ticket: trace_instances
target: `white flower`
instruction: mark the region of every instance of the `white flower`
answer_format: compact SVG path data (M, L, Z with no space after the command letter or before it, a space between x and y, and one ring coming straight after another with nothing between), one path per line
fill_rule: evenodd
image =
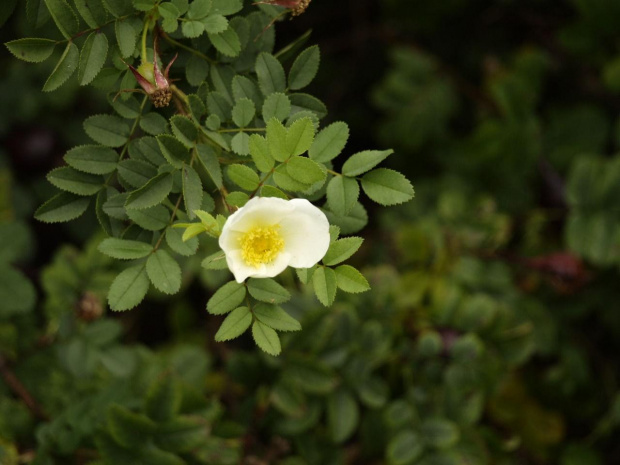
M242 283L247 277L266 278L278 275L288 266L296 268L309 268L319 262L327 252L330 242L329 223L324 213L305 199L284 200L279 198L254 197L227 219L219 239L219 245L225 253L228 266L238 283Z

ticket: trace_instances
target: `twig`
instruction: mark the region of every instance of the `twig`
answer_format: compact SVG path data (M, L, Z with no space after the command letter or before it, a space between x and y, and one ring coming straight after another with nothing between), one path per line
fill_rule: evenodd
M9 366L6 359L0 355L0 373L5 382L12 391L23 401L34 416L48 422L49 418L44 412L29 392L13 372Z

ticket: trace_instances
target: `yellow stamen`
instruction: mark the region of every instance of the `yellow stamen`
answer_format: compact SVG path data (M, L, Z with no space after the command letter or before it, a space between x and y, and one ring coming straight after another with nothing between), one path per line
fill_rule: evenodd
M242 257L248 266L258 267L262 264L269 263L273 261L284 246L284 242L279 233L279 225L255 227L248 231L239 239Z

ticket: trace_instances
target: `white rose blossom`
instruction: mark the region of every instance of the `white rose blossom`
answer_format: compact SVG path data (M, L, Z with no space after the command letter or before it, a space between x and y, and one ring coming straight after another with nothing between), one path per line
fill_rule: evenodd
M289 266L296 268L308 268L313 266L325 256L330 244L329 223L324 213L305 199L284 200L279 198L254 197L227 219L219 239L219 245L225 253L227 263L237 282L242 283L247 277L262 278L272 277L279 274Z

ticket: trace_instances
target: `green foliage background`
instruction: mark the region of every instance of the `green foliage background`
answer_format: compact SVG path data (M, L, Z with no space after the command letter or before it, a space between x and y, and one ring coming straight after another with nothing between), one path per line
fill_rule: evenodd
M372 290L359 294L316 294L290 273L278 277L281 287L271 289L289 315L270 324L300 331L280 333L282 352L277 358L257 350L249 333L232 342L214 342L223 317L206 314L205 304L229 277L226 271L200 266L203 258L215 251L208 238L200 238L200 254L183 259L180 292L172 297L151 289L140 307L120 314L105 309L108 288L125 266L100 252L104 236L92 208L74 222L49 225L31 219L37 207L57 192L45 178L71 147L93 143L87 136L114 145L93 114L136 111L142 97L110 102L117 89L133 87L132 76L102 89L78 85L91 77L81 70L53 93L40 92L47 80L62 52L42 64L23 63L5 52L0 73L0 137L2 141L0 253L0 463L69 464L423 464L612 464L620 460L616 438L620 424L618 266L620 260L618 127L620 72L618 41L620 12L614 0L443 1L400 0L333 2L314 0L306 12L293 21L277 22L276 51L314 29L307 42L284 60L289 70L296 54L316 43L321 49L321 66L308 91L327 104L321 128L345 120L350 130L346 156L369 148L395 148L382 165L403 172L416 185L416 198L408 204L382 209L362 198L371 222L360 233L360 214L340 224L343 234L357 233L365 240L350 263L363 271ZM28 37L60 37L52 19L36 32L21 2L0 32L3 42ZM193 85L202 82L200 65L179 61L171 73ZM148 135L165 131L166 120L153 116L140 128ZM252 192L255 181L233 171L227 179ZM120 25L112 33L123 56L123 39L132 32ZM0 6L0 20L9 17L14 1ZM346 174L347 165L337 160L332 168ZM346 215L353 206L327 206ZM198 34L195 23L182 33ZM43 5L34 20L46 19ZM181 121L174 135L185 134ZM240 107L236 122L246 118Z

